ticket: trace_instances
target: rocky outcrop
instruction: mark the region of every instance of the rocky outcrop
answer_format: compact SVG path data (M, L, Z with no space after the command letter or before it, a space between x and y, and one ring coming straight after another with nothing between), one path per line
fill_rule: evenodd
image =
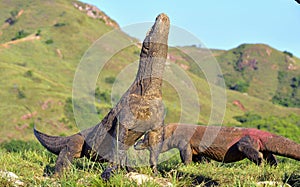
M94 19L98 19L102 20L105 24L114 28L119 29L119 25L113 20L103 12L99 9L96 7L92 5L87 4L78 2L73 2L73 6L77 9L82 12L85 12L87 16L88 16Z

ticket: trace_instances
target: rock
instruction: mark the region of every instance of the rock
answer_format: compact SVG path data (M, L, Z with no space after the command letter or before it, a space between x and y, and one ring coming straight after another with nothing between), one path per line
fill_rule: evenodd
M160 185L160 186L169 187L173 186L171 182L170 182L165 179L157 178L152 177L145 174L141 174L134 172L130 172L126 174L126 177L133 181L134 181L138 184L136 185L141 185L146 182L151 181Z
M87 16L92 18L95 19L99 19L103 20L105 24L112 27L116 29L119 29L119 25L109 17L106 14L96 7L95 6L84 3L80 3L80 4L74 2L73 5L75 8L82 12L85 12Z
M10 182L12 182L13 186L24 186L24 183L23 182L19 180L19 178L15 173L7 171L1 171L0 169L0 177L3 178L7 179Z
M291 187L289 184L281 182L271 181L259 181L261 182L257 182L257 186L260 187L269 187L273 186L278 187Z

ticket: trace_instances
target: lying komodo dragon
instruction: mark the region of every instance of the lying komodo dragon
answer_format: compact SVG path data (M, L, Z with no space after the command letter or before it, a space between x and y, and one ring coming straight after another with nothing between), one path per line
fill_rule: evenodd
M164 127L163 146L160 152L165 152L173 148L179 149L181 158L183 163L187 164L203 156L207 157L214 160L226 163L238 161L247 158L257 164L259 166L264 158L269 165L277 165L277 160L275 155L280 155L300 161L300 145L284 137L267 132L252 128L223 127L217 126L205 126L181 124L170 124ZM149 136L147 132L143 139L139 140L134 146L136 150L148 149L150 145L148 140ZM201 138L205 137L209 139L215 135L215 138L211 141Z

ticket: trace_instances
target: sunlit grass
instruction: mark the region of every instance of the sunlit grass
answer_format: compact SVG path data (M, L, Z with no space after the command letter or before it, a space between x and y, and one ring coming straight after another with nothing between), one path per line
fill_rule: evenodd
M225 164L214 161L207 163L192 163L186 166L180 162L179 155L176 155L158 165L159 172L158 175L153 174L151 168L148 166L139 167L135 168L137 173L145 174L155 178L163 178L170 182L175 186L193 186L197 185L204 186L238 186L242 187L251 186L257 186L257 182L262 181L275 181L283 184L288 182L295 185L300 183L300 163L291 159L279 157L279 165L276 167L271 167L264 163L263 166L259 167L247 160L234 163ZM70 167L68 171L64 173L61 177L53 177L56 156L48 152L39 144L32 142L25 144L21 142L23 149L16 150L8 147L14 145L18 145L17 141L0 146L0 161L1 171L9 171L14 173L19 176L21 181L25 183L25 186L140 186L134 181L127 178L125 170L117 171L109 181L103 181L100 176L103 171L107 166L107 163L103 164L93 162L86 158L80 159L76 159ZM141 186L160 186L155 181L147 181ZM4 178L0 178L0 183L3 186L8 186L12 183Z

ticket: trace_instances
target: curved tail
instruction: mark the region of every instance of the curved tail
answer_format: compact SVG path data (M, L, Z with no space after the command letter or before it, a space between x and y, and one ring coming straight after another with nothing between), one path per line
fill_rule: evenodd
M52 136L45 134L39 131L34 127L34 134L35 136L44 147L49 151L57 155L59 154L62 149L66 146L67 146L67 143L70 138L70 137Z
M297 143L287 138L273 134L272 137L268 138L264 144L267 151L274 153L274 154L290 158L300 161L300 144Z

